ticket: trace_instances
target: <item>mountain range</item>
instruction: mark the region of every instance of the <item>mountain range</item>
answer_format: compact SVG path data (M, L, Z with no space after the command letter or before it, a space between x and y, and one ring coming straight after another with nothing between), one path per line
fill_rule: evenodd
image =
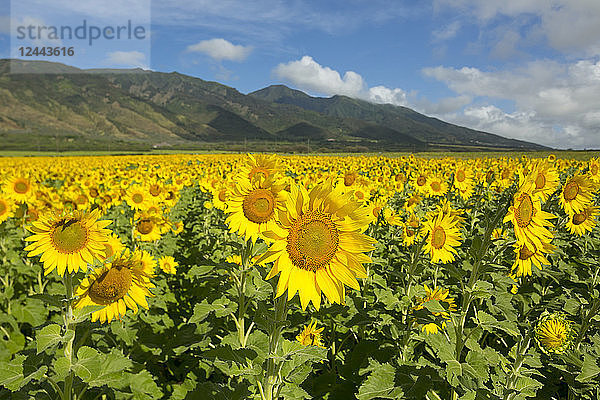
M53 62L12 60L0 60L0 150L35 150L144 149L162 147L185 149L210 149L299 151L466 150L541 150L546 148L536 144L512 139L451 124L419 113L408 108L387 104L376 104L345 96L315 97L282 85L273 85L245 95L231 87L174 72L166 73L138 69L122 70L95 69L84 70ZM13 70L36 73L11 73L11 62Z

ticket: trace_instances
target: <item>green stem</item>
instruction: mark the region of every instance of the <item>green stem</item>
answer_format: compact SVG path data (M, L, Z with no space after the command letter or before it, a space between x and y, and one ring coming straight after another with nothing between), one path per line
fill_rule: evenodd
M600 309L600 299L596 298L592 298L592 304L590 309L584 318L582 324L581 328L576 339L574 343L575 348L578 349L586 333L590 326L592 318L597 314Z
M473 299L472 291L479 278L480 268L486 253L492 242L492 233L495 228L502 219L506 212L504 206L504 201L500 201L501 206L500 206L493 219L486 227L483 240L477 253L475 262L466 288L463 287L463 295L460 319L459 318L459 323L455 328L456 335L455 358L459 363L465 341L464 334L464 328L471 303Z
M246 301L246 295L245 291L246 287L246 278L248 273L250 261L253 251L253 243L250 239L241 250L241 264L238 291L238 312L236 324L238 331L238 335L241 347L245 348L252 324L247 333L245 329L245 313L248 305Z
M69 360L69 365L72 365L73 357L73 344L75 337L74 327L72 325L73 316L72 305L73 291L72 276L68 271L65 275L64 282L66 290L66 307L64 317L65 333L73 329L73 334L71 336L65 347L64 352L65 357ZM64 389L62 395L62 400L71 400L72 396L73 372L70 368L69 374L65 378Z
M531 332L529 332L526 337L522 339L519 343L516 353L515 362L514 362L512 371L510 375L507 380L507 385L504 389L504 394L503 399L508 400L512 399L517 394L514 390L518 380L519 376L519 371L522 366L526 356L527 351L529 347L531 340Z
M275 317L269 339L269 357L267 361L267 372L264 378L263 385L265 397L266 400L276 400L278 391L279 393L278 387L280 383L276 371L278 371L277 364L275 358L280 339L281 334L287 314L287 294L284 294L275 300Z

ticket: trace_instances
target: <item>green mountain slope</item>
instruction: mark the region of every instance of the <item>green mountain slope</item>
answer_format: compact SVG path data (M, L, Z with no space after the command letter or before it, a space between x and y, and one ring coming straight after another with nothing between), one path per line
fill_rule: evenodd
M341 96L329 98L316 98L283 86L272 86L247 95L227 86L176 73L167 73L139 70L82 70L57 63L34 61L0 60L0 149L28 149L53 147L91 149L107 144L120 147L172 146L182 148L193 148L210 143L234 144L250 142L256 149L257 143L265 143L259 148L272 149L271 143L296 143L311 140L314 148L343 150L349 147L376 150L422 150L430 148L430 143L444 143L470 146L479 145L516 149L536 149L542 147L530 143L515 141L453 125L419 114L409 109L387 105L377 105ZM53 74L10 74L10 62L20 69L39 71L50 69Z

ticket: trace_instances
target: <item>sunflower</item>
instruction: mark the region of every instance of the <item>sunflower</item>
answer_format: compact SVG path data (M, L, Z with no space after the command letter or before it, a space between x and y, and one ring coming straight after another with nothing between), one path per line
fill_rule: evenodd
M331 303L344 303L345 295L345 285L358 290L360 286L355 278L366 278L367 274L363 264L371 261L370 257L363 253L373 250L376 241L363 233L371 220L369 209L352 199L352 191L340 196L333 191L331 181L327 181L314 186L309 193L303 186L291 186L289 195L285 203L285 208L278 211L279 225L273 225L275 229L264 233L265 238L273 243L259 261L275 262L266 279L270 279L280 273L275 297L281 296L287 289L288 301L298 292L303 310L311 300L315 308L319 310L322 291Z
M14 215L15 205L15 204L12 200L8 198L4 198L0 197L0 223L4 222L6 220L10 217Z
M560 182L558 173L555 167L550 165L547 161L543 160L531 166L531 172L525 177L523 179L525 185L529 184L533 186L531 189L533 198L540 198L542 202L546 201L553 192L557 189Z
M580 213L576 213L569 216L567 223L567 227L572 234L574 233L581 236L588 232L591 232L596 224L596 218L599 212L597 207L591 204L587 204Z
M535 266L541 270L543 265L550 265L550 263L546 257L545 254L553 253L556 247L549 243L543 243L542 247L538 248L531 243L521 243L523 244L516 243L514 247L516 258L511 269L512 272L516 277L532 275L532 266Z
M135 185L130 187L127 191L125 196L125 200L130 207L134 210L144 210L148 208L152 204L151 197L148 191L141 186Z
M563 187L560 197L560 204L567 214L571 215L577 213L581 213L585 206L591 203L596 187L593 181L587 175L575 175L568 180Z
M589 171L588 173L592 181L599 185L600 181L600 159L590 159L589 164Z
M16 175L7 179L5 183L3 188L3 192L7 194L7 196L13 200L18 203L25 203L29 202L33 200L35 196L34 188L31 182L31 180L23 176Z
M403 208L408 212L414 212L415 209L417 205L419 205L422 200L422 199L419 195L415 193L409 199L408 198L403 206Z
M408 219L404 224L403 239L403 244L408 247L412 245L420 236L420 231L421 223L418 217L414 213L410 213Z
M79 269L86 270L88 264L93 264L95 259L102 260L106 258L106 245L111 230L103 229L113 221L107 220L98 220L101 212L97 209L91 212L74 211L50 216L41 216L39 220L34 222L27 229L34 234L24 240L32 242L25 249L30 257L42 254L40 261L44 263L44 274L46 275L56 268L59 275L64 275L66 269L69 273L77 272Z
M549 219L556 218L554 215L541 210L540 199L534 199L530 193L524 192L517 192L514 196L513 201L513 205L509 207L508 214L504 217L503 222L512 221L518 244L531 243L537 248L542 248L544 243L549 243L552 239L553 235L545 226L553 226Z
M455 188L462 192L471 192L474 185L474 174L472 169L464 165L458 165L455 170L453 183Z
M438 215L424 223L423 229L428 236L427 240L424 246L424 251L430 254L432 263L446 263L454 261L456 252L455 246L460 246L461 235L457 223L451 214L444 214L440 212Z
M257 154L255 155L247 154L248 158L247 162L242 166L240 167L239 176L242 179L246 179L253 183L257 182L260 186L264 181L269 179L273 180L275 176L279 173L277 156L274 154L269 155Z
M425 195L428 193L429 189L428 182L429 180L427 174L424 172L420 173L417 173L412 177L411 182L412 185L416 190L419 194Z
M301 344L305 346L315 346L319 347L324 348L321 333L325 329L322 327L317 329L316 326L317 322L315 321L308 325L304 326L303 330L300 334L296 336L297 341Z
M161 258L160 258L158 262L159 262L159 266L165 273L170 274L176 274L176 268L179 264L175 261L174 257L170 256L165 256Z
M107 259L116 255L121 254L124 249L124 246L121 241L119 237L113 233L111 233L107 240L104 244L105 248L105 254Z
M86 306L105 306L91 314L92 323L98 320L102 323L110 322L114 319L119 319L125 315L127 308L132 309L136 314L139 306L148 309L147 297L153 296L149 289L155 286L149 281L153 274L145 268L141 260L142 254L136 251L132 253L127 249L123 254L116 258L110 263L96 269L80 283L79 287L75 290L75 294L78 298L74 305L74 309L80 309Z
M446 311L439 311L429 312L432 316L436 317L436 322L430 322L422 325L422 330L428 334L437 333L440 329L444 329L446 325L446 321L450 319L450 313L457 310L456 304L454 298L449 297L449 289L444 289L440 287L435 287L431 290L425 283L424 288L427 296L417 299L417 305L413 307L413 311L426 310L426 303L436 300Z
M448 185L445 180L439 177L431 177L428 182L428 196L444 196L448 191Z
M383 216L385 221L390 225L397 226L402 225L402 222L399 215L391 208L390 207L386 207L383 211Z
M236 232L247 240L251 239L255 242L259 234L265 231L274 229L276 223L275 216L276 210L283 207L285 199L285 192L282 186L274 183L271 179L267 179L260 184L256 182L252 183L247 179L240 179L231 193L227 205L227 212L231 214L227 217L226 222L229 226L231 231Z
M134 236L141 241L148 242L153 242L160 239L161 237L160 219L154 214L149 212L142 212L136 216L136 219L134 232Z
M559 312L549 313L545 312L539 319L534 332L534 336L539 347L545 354L561 354L571 347L575 336L575 331L570 321L566 320L565 315Z

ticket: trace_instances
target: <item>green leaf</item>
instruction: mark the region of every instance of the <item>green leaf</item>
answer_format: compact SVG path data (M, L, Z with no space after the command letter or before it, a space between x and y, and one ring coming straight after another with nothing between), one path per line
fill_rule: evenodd
M402 391L401 389L395 387L395 368L388 363L382 364L372 359L369 367L372 371L369 376L360 387L357 396L358 400L367 400L375 398L384 398L393 399L401 397Z
M596 359L587 353L584 357L583 365L580 373L577 375L576 380L583 383L591 381L595 377L600 373L600 369L597 364Z
M57 324L51 324L46 326L36 333L36 342L37 354L38 354L49 348L54 346L60 343L62 339L61 331L62 327Z
M60 308L64 305L62 301L63 297L59 295L41 294L35 294L28 297L40 300L49 305L54 306Z
M162 392L155 382L155 378L147 370L143 370L136 374L129 374L130 387L132 391L133 395L133 399L137 399L150 400L161 398L163 394Z
M445 312L448 311L441 305L439 301L435 300L429 300L422 304L432 313L436 313Z
M63 356L60 356L55 360L53 364L53 368L59 381L62 381L68 375L71 370L72 366L70 360Z
M290 383L286 383L282 388L280 392L280 396L281 396L285 399L293 400L298 399L309 399L313 397L306 392L306 391L296 384Z
M23 355L19 354L14 357L14 359L8 362L0 362L0 385L4 386L8 389L14 392L18 390L21 386L23 382L23 361L27 358Z
M93 387L97 387L105 385L111 386L122 381L123 377L123 372L132 366L132 362L121 354L117 349L113 349L109 354L101 354L96 350L86 346L82 346L77 353L77 362L73 365L73 369L76 375L89 385Z

